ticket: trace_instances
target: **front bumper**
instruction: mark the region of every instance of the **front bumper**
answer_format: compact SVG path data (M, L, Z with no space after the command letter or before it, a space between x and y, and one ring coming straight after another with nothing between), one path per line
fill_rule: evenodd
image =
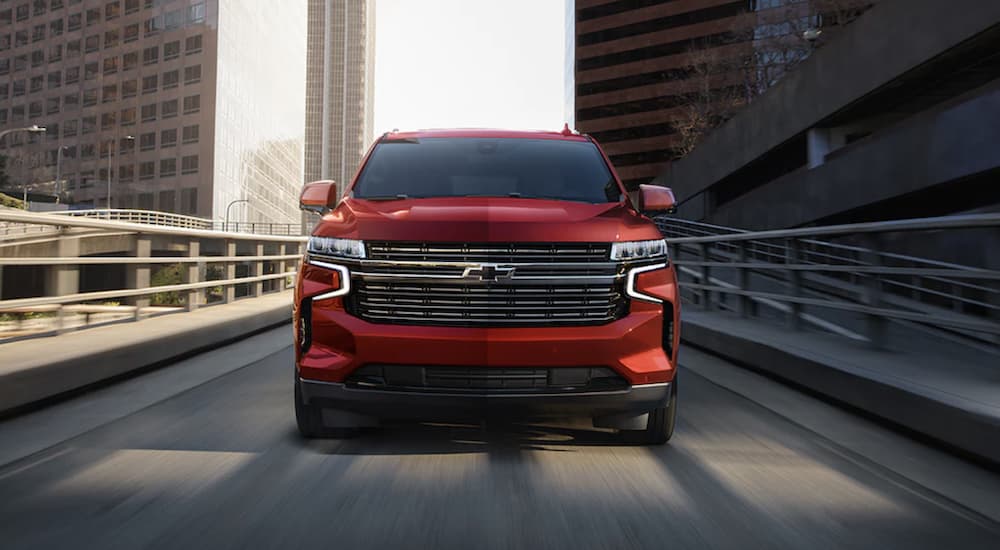
M382 390L352 387L342 383L323 382L298 378L303 400L307 404L378 418L418 418L422 420L443 420L499 417L523 419L540 419L576 417L609 418L638 416L667 405L671 392L671 383L660 383L636 385L621 390L571 393L491 393L475 394L458 392Z
M453 328L449 327L377 324L364 321L337 308L314 303L308 320L311 332L306 350L297 345L298 376L306 380L341 384L357 369L366 364L404 365L415 364L439 366L493 366L505 368L527 367L544 368L603 366L614 370L632 386L672 382L675 372L674 360L663 349L664 315L660 304L640 304L634 302L630 314L619 320L600 326L521 328Z

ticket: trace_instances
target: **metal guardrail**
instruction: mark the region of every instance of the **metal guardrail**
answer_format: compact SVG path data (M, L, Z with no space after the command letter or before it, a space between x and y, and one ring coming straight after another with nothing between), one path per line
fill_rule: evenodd
M74 210L50 212L46 214L68 217L96 219L162 227L171 227L240 233L288 236L302 236L302 225L298 223L244 222L231 221L227 222L159 211L125 209L92 209L90 210ZM45 227L33 224L0 223L0 236L15 236L43 232Z
M876 347L885 346L887 322L913 323L940 330L957 332L992 346L1000 346L1000 271L887 252L884 235L905 232L951 231L1000 228L1000 214L983 214L753 232L667 217L656 220L669 245L680 274L683 298L706 309L727 309L749 318L761 304L782 313L791 329L799 329L805 321L829 330L831 323L824 322L820 316L804 314L804 308L864 314L866 321L861 337ZM854 240L864 245L833 242L819 238Z
M166 296L187 312L212 303L229 303L242 296L255 297L271 292L287 290L289 278L294 276L306 237L223 232L208 228L181 227L52 214L0 210L0 223L49 228L58 240L55 244L37 245L39 250L59 250L58 256L4 256L0 246L0 271L6 267L35 266L46 270L44 295L0 301L0 313L37 311L56 314L55 333L66 328L65 317L85 304L96 305L112 300L128 302L136 320L151 310L151 297ZM80 292L81 271L87 266L121 266L125 272L126 287ZM174 265L182 276L182 281L152 286L153 269ZM107 251L97 256L80 256L81 242L86 241L89 248L100 248L104 235L114 235L119 250ZM21 253L31 247L21 244Z

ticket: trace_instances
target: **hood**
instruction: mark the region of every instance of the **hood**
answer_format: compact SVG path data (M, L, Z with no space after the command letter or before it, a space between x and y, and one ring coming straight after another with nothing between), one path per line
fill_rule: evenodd
M314 231L314 235L369 240L444 242L609 242L660 238L660 234L653 223L628 206L617 203L593 204L564 201L512 198L449 197L384 201L373 201L349 198L342 201L335 210L326 215Z

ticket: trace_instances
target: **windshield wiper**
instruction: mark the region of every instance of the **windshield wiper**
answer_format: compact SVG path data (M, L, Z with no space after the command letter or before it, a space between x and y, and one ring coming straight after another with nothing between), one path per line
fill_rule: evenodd
M405 200L411 198L406 194L398 194L394 195L379 196L363 197L357 197L360 199L372 201L386 201Z

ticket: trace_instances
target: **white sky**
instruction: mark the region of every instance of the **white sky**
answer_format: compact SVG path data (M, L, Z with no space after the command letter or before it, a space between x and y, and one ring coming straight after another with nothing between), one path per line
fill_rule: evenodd
M565 0L376 0L375 135L394 129L493 127L498 128L560 130L564 124Z

